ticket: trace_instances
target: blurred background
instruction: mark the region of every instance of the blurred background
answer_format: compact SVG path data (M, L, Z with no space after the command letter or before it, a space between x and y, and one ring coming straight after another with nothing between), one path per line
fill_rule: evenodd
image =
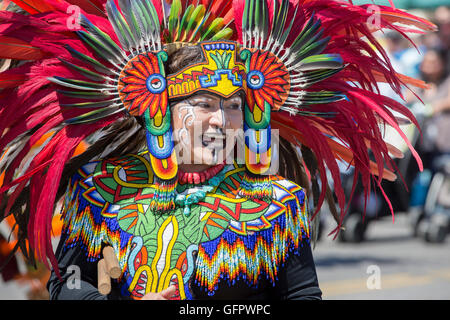
M313 243L317 272L324 299L450 299L450 72L450 0L394 0L394 5L433 22L439 27L439 32L423 35L414 33L411 38L417 46L393 33L379 33L378 38L387 52L397 72L423 80L430 86L426 89L414 89L414 93L405 88L403 101L386 86L381 86L382 93L398 100L407 105L417 118L421 127L422 136L416 127L410 124L403 124L402 129L412 142L424 162L424 171L420 172L407 147L395 132L386 131L385 136L388 141L404 152L405 156L395 161L403 177L395 182L383 182L383 189L392 202L395 218L391 214L389 207L378 190L374 190L365 206L361 189L357 187L344 224L345 229L336 238L328 234L337 226L324 205L314 229L317 239ZM39 264L37 269L28 265L18 252L0 275L0 299L48 299L48 293L45 287L50 272ZM8 254L15 245L15 223L10 217L0 224L0 266L4 263ZM354 173L342 163L342 182L349 196ZM53 220L54 243L57 244L61 226L58 214ZM357 4L373 3L383 5L390 5L388 0L371 1L353 0ZM0 9L4 9L9 1L0 1ZM8 69L8 64L3 63L0 70Z
M424 172L419 172L416 162L396 132L386 130L385 139L405 152L405 157L396 161L403 178L395 182L383 182L383 189L391 200L395 215L395 220L380 191L370 194L363 219L364 205L362 190L357 187L344 224L345 230L336 238L327 235L336 227L335 222L322 210L314 254L320 285L325 299L450 299L450 211L450 8L450 0L394 0L394 5L433 22L438 26L439 32L423 35L418 34L411 36L417 47L412 46L410 42L393 33L380 34L379 39L387 52L397 72L425 81L430 88L420 90L414 89L414 94L405 88L403 101L415 115L421 127L422 137L415 126L404 124L402 129L413 143L424 163ZM349 195L353 176L352 171L342 165L342 181ZM382 93L401 101L388 86L381 86ZM382 5L389 5L389 0L373 2ZM373 3L372 1L352 1L358 4Z

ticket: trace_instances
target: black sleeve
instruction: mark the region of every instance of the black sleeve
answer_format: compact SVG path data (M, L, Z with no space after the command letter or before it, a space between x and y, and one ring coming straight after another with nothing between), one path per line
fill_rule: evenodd
M319 287L314 261L310 244L304 240L299 245L298 254L291 253L283 267L280 268L278 279L276 286L277 296L284 300L322 300L322 293Z
M91 262L87 260L85 253L78 245L71 248L64 247L65 240L65 236L62 235L55 255L58 261L59 270L62 280L58 278L54 270L52 270L50 278L47 284L47 288L49 292L51 300L110 300L121 299L117 285L112 280L112 287L111 292L108 296L100 294L97 288L97 261Z

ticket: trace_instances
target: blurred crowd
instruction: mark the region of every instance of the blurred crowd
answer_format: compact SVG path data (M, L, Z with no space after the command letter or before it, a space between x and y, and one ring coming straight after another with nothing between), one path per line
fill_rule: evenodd
M435 141L442 152L450 152L450 56L450 6L440 6L432 12L423 12L422 16L436 24L438 28L437 32L416 35L411 37L416 45L416 48L407 40L397 33L386 33L384 37L385 47L390 57L394 67L398 72L410 77L423 80L429 87L422 89L413 88L414 93L405 89L405 97L407 105L412 107L422 100L428 114L434 117L438 117L442 123L439 127L439 135L442 141Z
M439 31L423 34L412 35L411 38L417 47L415 47L398 33L394 32L384 34L384 41L385 47L397 72L401 73L407 76L423 80L429 85L429 88L424 90L414 90L426 104L431 104L434 113L439 113L450 108L448 97L450 82L449 78L450 62L450 6L440 6L433 13L421 12L419 14L437 25ZM416 101L414 95L406 94L406 99L409 104Z
M410 37L415 45L396 32L387 32L382 35L381 41L390 59L393 66L397 72L410 77L424 81L428 87L425 88L404 88L403 99L399 96L386 84L381 85L382 93L408 106L419 121L423 134L416 147L420 149L424 158L426 167L431 167L429 163L436 154L450 154L450 5L438 7L433 11L420 11L411 13L421 16L437 25L439 31L422 34L414 34Z
M439 31L423 34L417 34L411 37L416 46L396 33L387 33L383 35L383 44L397 72L410 77L421 80L427 85L422 88L404 88L404 101L387 85L381 88L382 93L407 105L417 119L420 126L420 131L413 125L403 126L404 131L418 152L423 162L424 171L420 173L414 161L401 159L398 163L400 169L408 187L411 192L407 195L410 207L402 207L411 214L415 235L422 233L426 241L443 242L446 234L450 233L450 1L448 6L441 6L430 12L409 12L423 17L437 25ZM395 137L390 131L387 135L387 139ZM402 170L402 165L409 170ZM408 149L405 144L403 151Z

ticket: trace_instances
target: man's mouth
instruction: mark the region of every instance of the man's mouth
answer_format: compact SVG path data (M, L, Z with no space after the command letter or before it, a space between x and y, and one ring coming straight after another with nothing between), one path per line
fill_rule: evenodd
M203 146L208 147L212 147L223 146L223 141L224 141L226 137L224 135L220 134L209 133L205 133L202 137L202 142Z

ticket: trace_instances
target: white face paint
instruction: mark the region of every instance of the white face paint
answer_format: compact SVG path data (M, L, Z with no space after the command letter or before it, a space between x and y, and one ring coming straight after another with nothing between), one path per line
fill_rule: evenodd
M242 106L242 100L240 96L236 95L228 99L224 99L218 96L211 94L199 94L182 101L172 106L174 136L175 136L177 147L182 150L177 154L180 155L179 164L190 165L200 165L209 166L218 164L224 162L225 160L233 150L228 144L235 143L234 139L227 139L226 133L241 129L243 121Z
M179 114L179 119L182 119L182 127L183 128L179 129L179 133L180 143L183 143L184 146L189 146L190 142L189 133L187 128L193 125L195 120L195 118L194 107L187 102L184 103L187 103L183 105L178 108Z

